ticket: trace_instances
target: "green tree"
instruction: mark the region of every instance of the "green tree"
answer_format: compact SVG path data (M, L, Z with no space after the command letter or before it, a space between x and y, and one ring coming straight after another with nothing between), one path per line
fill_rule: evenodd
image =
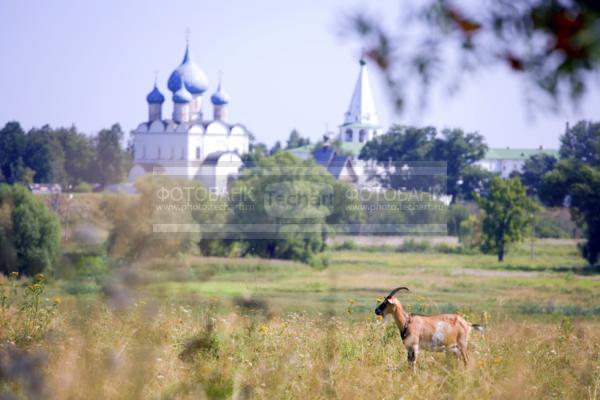
M448 194L452 195L454 200L463 192L462 198L468 198L471 193L462 191L462 187L459 183L463 180L466 169L482 158L487 149L483 136L476 133L465 134L461 129L446 129L442 131L440 136L434 127L419 128L395 125L386 134L368 142L362 149L359 157L364 160L377 160L383 163L392 163L396 168L383 177L382 181L386 186L396 189L404 187L415 188L423 188L432 184L431 178L419 175L412 175L410 167L410 162L433 162L439 164L430 164L430 166L445 164L446 168L446 177L445 188Z
M69 128L53 128L48 125L38 128L34 128L25 134L17 122L8 122L0 132L0 182L13 183L17 182L24 183L36 182L41 183L58 183L64 186L75 186L82 182L92 182L111 183L121 181L130 167L131 156L120 147L123 134L117 123L109 129L102 130L95 138L91 139L81 133L73 126Z
M486 144L483 136L477 133L469 133L465 134L462 129L444 129L440 137L435 138L430 158L437 161L445 161L447 166L447 193L453 196L454 201L460 194L462 198L469 196L461 190L460 181L463 177L466 168L483 158L488 148Z
M600 251L600 170L593 166L584 164L572 158L560 160L554 169L545 175L540 190L540 197L546 204L563 206L567 205L570 209L572 217L584 230L586 241L582 248L583 255L592 265L598 262Z
M276 141L272 148L270 149L269 154L269 155L273 155L281 151L283 147L280 141Z
M66 160L68 160L64 166L68 184L74 187L82 182L93 182L94 178L96 161L96 153L91 140L83 134L78 132L74 126L70 128L58 128L53 130L53 134L60 144Z
M65 170L65 166L66 160L64 151L60 142L54 134L52 127L45 125L41 128L36 128L32 129L27 133L24 157L25 165L35 171L34 181L40 183L58 183L64 185L67 183L67 174Z
M560 139L561 143L560 151L561 159L556 163L555 167L544 175L539 191L539 197L546 204L556 206L568 206L574 221L583 229L587 241L582 247L583 255L591 265L598 262L600 251L600 221L598 204L600 189L600 123L594 122L581 121L572 127L567 129Z
M437 133L435 127L428 127L420 128L397 125L393 125L386 134L379 137L366 143L361 150L359 158L365 160L376 160L382 162L387 162L391 161L400 165L402 162L430 160L429 156Z
M246 167L250 167L256 164L260 159L269 155L269 150L266 144L262 143L257 143L251 142L249 146L249 152L242 155L242 159Z
M580 226L584 225L585 229L586 241L582 248L583 255L592 266L598 262L600 251L600 170L588 165L583 165L578 172L579 177L577 183L572 186L570 203L574 218L578 222Z
M600 166L600 154L599 150L600 142L600 122L580 121L572 127L567 127L564 134L560 138L560 154L561 158L572 158L591 165Z
M476 200L483 212L483 234L481 247L484 252L497 254L498 261L502 262L506 251L506 247L509 243L521 241L526 233L528 228L533 222L533 216L538 208L535 202L527 196L525 188L517 177L505 181L499 177L494 177L491 182L490 191L487 197L476 196Z
M24 167L23 154L25 146L25 134L18 122L8 122L0 132L0 182L12 183L20 181L20 170Z
M97 164L96 171L99 183L104 185L108 184L121 182L125 177L130 165L130 158L121 145L124 135L119 124L113 124L110 129L104 129L100 131L95 139L96 156Z
M460 192L465 200L473 200L475 195L479 194L484 195L488 193L491 180L497 175L484 169L477 165L471 165L464 168L462 175L462 182L459 181L460 185Z
M58 218L47 209L45 205L23 186L0 184L0 272L7 274L14 271L29 275L34 275L51 267L57 258L60 244L60 228Z
M348 196L341 196L345 191L345 184L336 182L330 174L310 160L303 161L286 152L280 152L270 157L261 158L254 168L246 169L235 184L231 191L230 207L233 211L231 221L242 226L255 229L239 232L246 254L254 254L262 257L300 260L304 262L310 262L316 254L324 249L326 236L329 230L328 224L339 223L354 212L345 213L341 210L354 210L354 207L346 207Z
M510 174L513 176L518 176L526 187L529 195L537 196L539 188L542 183L543 176L554 168L557 162L556 157L546 154L535 154L527 159L524 164L523 171Z
M286 144L286 148L287 150L296 148L304 146L310 144L310 139L308 138L303 138L296 129L293 129L289 136L289 137Z
M361 150L359 158L365 160L376 160L389 167L383 175L379 177L380 182L386 187L394 189L413 190L427 190L431 182L428 176L414 174L413 163L431 160L430 156L436 134L436 129L432 127L417 128L413 127L394 125L386 134L366 143Z

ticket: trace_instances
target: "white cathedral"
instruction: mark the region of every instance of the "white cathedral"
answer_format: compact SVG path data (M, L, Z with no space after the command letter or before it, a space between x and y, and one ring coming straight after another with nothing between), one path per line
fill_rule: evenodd
M188 43L182 63L170 75L167 86L172 93L173 110L171 119L163 119L162 109L165 98L156 85L147 96L148 110L148 121L142 123L132 132L134 139L134 164L127 178L131 183L141 176L147 174L162 174L199 181L207 188L219 192L226 190L228 181L236 176L242 164L241 155L249 151L250 134L243 124L230 123L228 113L229 96L224 89L220 77L217 88L210 98L213 108L213 120L203 117L203 95L208 88L208 81L205 74L192 59Z

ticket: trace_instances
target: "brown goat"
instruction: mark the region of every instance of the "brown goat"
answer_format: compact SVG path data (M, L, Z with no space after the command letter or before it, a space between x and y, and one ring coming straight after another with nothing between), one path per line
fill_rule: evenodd
M408 352L408 361L413 371L420 349L431 351L450 351L463 361L466 367L469 360L468 349L468 339L471 328L483 332L484 326L477 324L471 324L458 314L439 314L427 316L407 313L398 299L394 295L401 290L410 291L405 287L398 287L391 292L375 310L375 314L381 316L392 315L399 330L404 345Z

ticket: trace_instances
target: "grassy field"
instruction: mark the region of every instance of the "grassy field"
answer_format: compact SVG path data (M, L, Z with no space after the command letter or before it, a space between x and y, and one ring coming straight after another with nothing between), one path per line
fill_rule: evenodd
M52 281L40 290L38 308L21 295L26 281L3 282L4 289L15 287L13 306L3 307L0 342L15 342L21 350L11 352L21 366L38 356L44 366L41 371L27 369L10 382L0 383L0 389L25 397L32 393L55 399L196 399L201 398L268 399L424 399L479 399L483 398L600 399L600 275L585 273L574 242L538 242L535 259L531 259L529 245L516 246L501 265L493 256L429 253L358 251L328 251L329 267L321 271L299 263L257 259L229 259L183 256L147 260L119 267L96 287L81 276ZM486 334L471 333L472 363L466 368L444 353L422 353L415 374L409 371L398 331L391 321L377 321L372 313L377 301L394 286L406 285L413 291L399 298L413 312L459 312L472 322L487 324ZM19 300L29 306L18 309Z
M271 307L282 312L292 309L296 311L320 311L331 308L337 313L344 311L349 302L355 312L371 312L376 298L385 295L387 290L400 285L410 286L414 293L402 297L405 303L417 311L432 312L453 311L531 314L600 315L600 276L581 274L582 261L574 244L537 244L536 257L531 259L528 246L517 247L504 263L498 263L493 256L426 253L335 251L326 255L330 260L330 267L320 272L300 263L254 259L183 258L177 259L155 260L139 265L148 281L145 287L155 297L171 301L188 301L190 296L215 296L226 299L237 296L250 295L266 300Z

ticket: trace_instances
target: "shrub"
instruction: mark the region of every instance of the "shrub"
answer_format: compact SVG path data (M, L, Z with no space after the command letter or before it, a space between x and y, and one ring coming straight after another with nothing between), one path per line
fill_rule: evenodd
M416 241L413 239L407 239L403 244L398 247L397 252L430 252L432 249L432 244L428 241Z
M474 249L479 247L481 242L481 222L477 216L471 215L465 220L461 222L459 229L459 241L464 248L470 249Z
M75 264L69 278L64 285L65 290L70 294L77 294L98 293L109 276L109 270L104 256L83 256Z
M447 225L448 231L448 235L454 236L458 236L460 228L461 223L467 219L470 214L469 209L465 205L459 204L454 204L449 207L448 212L448 221Z
M335 250L341 250L339 251L347 250L351 250L351 251L360 249L359 248L359 247L354 241L350 240L344 240L342 243L335 246Z
M89 183L85 182L81 182L73 188L73 192L78 193L87 193L92 192L92 187Z
M434 247L435 251L436 252L445 254L449 254L458 253L457 248L446 243L440 243Z
M317 270L323 270L327 268L330 264L330 260L331 261L329 257L325 255L313 255L309 258L308 262L312 268L316 269Z
M538 222L535 227L535 236L539 238L568 238L570 237L569 233L562 229L551 221L543 219Z
M20 185L9 186L2 184L0 188L0 272L7 274L14 271L32 276L52 266L58 255L60 243L60 230L58 217L50 212L35 196L24 187Z
M543 208L535 224L534 231L536 237L543 238L560 238L581 237L581 233L577 226L572 219L567 209L561 208Z
M101 207L112 226L107 242L108 254L115 259L132 259L181 253L194 249L200 237L194 232L180 232L166 233L154 232L153 228L154 224L166 223L171 224L192 224L194 220L189 209L187 200L173 201L169 199L164 202L159 201L157 195L159 190L168 190L186 188L194 190L200 187L198 183L155 176L151 176L140 179L137 183L137 188L141 195L135 197L123 194L114 194L106 197Z

